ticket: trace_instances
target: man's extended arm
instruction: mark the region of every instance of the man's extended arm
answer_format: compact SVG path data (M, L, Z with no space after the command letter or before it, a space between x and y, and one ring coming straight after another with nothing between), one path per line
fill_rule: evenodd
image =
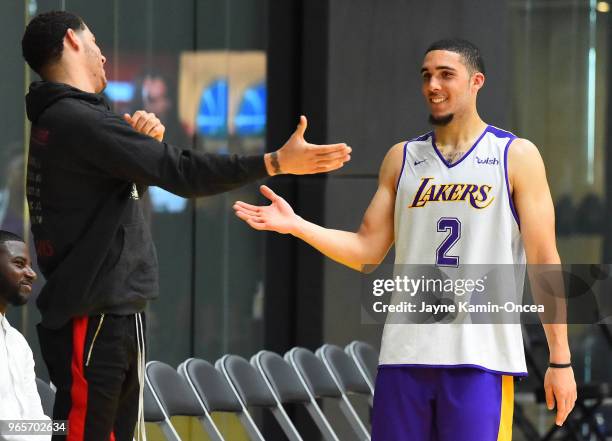
M184 150L158 141L163 135L154 131L155 119L153 114L152 127L142 126L133 120L108 112L102 119L84 122L88 127L88 143L84 145L74 145L71 153L98 171L117 178L143 185L156 185L176 194L186 197L210 195L231 190L254 180L279 173L304 174L327 172L339 168L350 159L350 148L345 144L317 145L308 143L304 138L307 122L305 117L301 117L298 127L283 147L275 152L264 155L248 156L210 154L188 149Z
M364 216L358 232L350 232L325 228L305 220L295 214L289 204L267 187L263 186L261 190L264 196L271 200L271 205L260 207L238 201L234 206L236 215L257 230L265 230L294 235L312 246L328 257L355 270L362 271L366 265L379 263L383 260L394 240L393 221L395 198L395 186L402 161L402 144L398 144L391 149L386 156L381 167L378 188Z
M521 235L523 239L528 265L560 265L560 258L556 248L554 208L547 181L543 161L535 145L525 139L517 139L511 144L508 155L508 169L514 202L520 221ZM546 373L544 386L548 408L552 409L556 403L557 410L556 423L561 425L573 407L576 399L576 386L572 368L549 368ZM543 323L550 352L550 362L561 364L569 363L571 357L567 334L567 323Z

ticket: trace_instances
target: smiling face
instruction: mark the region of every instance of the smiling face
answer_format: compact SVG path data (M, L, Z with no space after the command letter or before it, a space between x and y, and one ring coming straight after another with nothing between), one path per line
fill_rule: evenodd
M29 252L26 246L23 242L15 241L7 241L0 245L0 312L5 312L7 305L10 304L16 306L22 305L27 302L32 291L32 285L37 276L31 267L31 262Z
M430 112L430 122L435 125L445 125L451 122L455 115L460 115L475 109L477 93L484 83L484 75L479 72L470 72L459 53L443 50L432 50L426 54L421 68L422 86L422 92Z

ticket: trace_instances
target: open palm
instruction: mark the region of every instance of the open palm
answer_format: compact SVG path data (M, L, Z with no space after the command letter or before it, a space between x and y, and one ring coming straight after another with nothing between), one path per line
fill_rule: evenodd
M274 193L269 187L262 185L260 188L261 193L272 202L266 206L256 206L238 200L233 206L236 216L243 220L254 229L261 230L273 231L284 234L291 233L296 225L297 218L291 206L282 198Z
M306 141L304 137L307 126L307 121L306 117L302 115L299 123L295 131L284 145L277 151L280 170L284 173L299 175L319 173L332 171L342 167L344 163L350 160L351 149L345 143L321 145L313 144Z

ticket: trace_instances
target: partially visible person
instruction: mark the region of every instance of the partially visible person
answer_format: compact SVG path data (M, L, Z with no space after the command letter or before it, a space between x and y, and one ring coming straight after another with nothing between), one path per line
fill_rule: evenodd
M133 80L134 92L129 111L133 113L141 109L155 115L165 126L164 140L174 145L183 146L192 146L192 136L187 133L179 120L175 104L176 100L175 88L167 76L154 69L147 69ZM171 193L159 187L154 186L142 195L144 217L148 224L152 225L152 211L181 212L188 208L186 199ZM129 113L123 116L128 117Z
M131 103L131 111L143 110L154 114L161 120L165 127L164 139L169 143L181 146L186 146L190 144L190 137L181 124L178 117L174 98L175 94L171 83L164 75L157 71L153 70L148 70L137 78L134 82L134 96Z
M38 263L47 281L36 301L43 318L37 329L42 353L52 381L57 388L53 414L55 420L68 420L71 441L128 441L145 438L143 409L145 348L145 307L159 292L157 254L143 214L142 196L149 186L157 186L185 198L205 196L227 192L259 179L282 173L309 174L336 170L350 159L350 148L344 144L320 146L308 143L304 138L307 122L302 116L296 131L278 151L256 156L214 155L177 147L164 141L165 127L154 114L140 110L131 115L116 115L101 95L107 83L104 67L106 59L98 46L94 35L81 18L67 11L49 11L36 16L27 25L22 41L22 52L28 64L43 80L31 83L26 99L26 109L31 125L26 192Z
M40 397L37 391L35 378L33 354L25 338L15 329L11 326L6 317L6 313L9 305L18 306L24 305L28 300L32 292L32 285L37 276L32 269L30 255L27 247L22 238L16 234L0 229L0 420L46 420L50 419L43 413ZM15 435L7 432L4 426L0 432L0 439L8 441L22 441L26 440L39 441L48 440L51 436L31 435Z
M436 41L426 50L421 68L422 93L429 111L433 131L397 144L389 150L380 168L379 185L357 232L328 229L307 221L295 214L291 206L268 187L262 186L261 193L273 202L267 206L256 206L239 201L233 206L237 216L255 229L294 235L332 259L353 269L366 272L369 265L379 265L394 244L396 265L433 266L441 272L450 267L453 280L470 278L469 265L560 265L560 258L556 246L554 209L542 159L535 145L511 133L485 123L478 114L477 95L485 83L484 62L478 48L471 42L459 38ZM527 375L520 323L429 323L394 323L391 313L383 331L372 413L372 441L511 441L514 403L514 378ZM577 397L566 323L548 323L543 324L549 348L549 366L544 379L547 408L556 408L556 425L562 425L573 408ZM522 290L523 276L516 281Z

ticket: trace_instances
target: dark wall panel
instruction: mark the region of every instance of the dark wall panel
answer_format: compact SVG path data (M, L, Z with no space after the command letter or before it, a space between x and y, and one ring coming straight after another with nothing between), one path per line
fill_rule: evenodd
M7 159L1 154L9 143L21 143L23 138L24 102L23 98L24 92L24 68L21 55L21 41L25 12L23 4L19 2L2 2L0 9L0 36L2 43L0 47L0 56L3 61L2 78L0 85L0 97L5 106L6 111L2 112L2 122L0 126L2 130L2 141L0 145L0 157L4 163Z
M361 325L360 297L362 286L362 273L351 269L329 259L325 259L324 272L324 283L323 287L325 291L324 306L324 342L343 346L353 340L359 339L370 342L373 346L378 347L381 329L378 325ZM325 225L331 228L350 231L357 231L365 211L377 188L377 179L364 177L354 178L335 175L327 180L325 192ZM386 262L393 262L393 248L387 256ZM341 316L343 325L338 327L338 321Z
M328 107L327 140L345 139L355 148L352 163L341 170L342 174L377 174L379 166L388 148L398 142L414 137L429 130L426 110L420 90L419 72L424 52L431 42L441 38L458 37L473 41L482 51L487 69L486 87L480 92L479 107L482 118L493 125L504 126L507 120L509 51L506 27L507 16L505 2L490 2L478 0L436 0L425 3L415 0L387 0L383 2L371 0L335 0L330 2L329 25Z

